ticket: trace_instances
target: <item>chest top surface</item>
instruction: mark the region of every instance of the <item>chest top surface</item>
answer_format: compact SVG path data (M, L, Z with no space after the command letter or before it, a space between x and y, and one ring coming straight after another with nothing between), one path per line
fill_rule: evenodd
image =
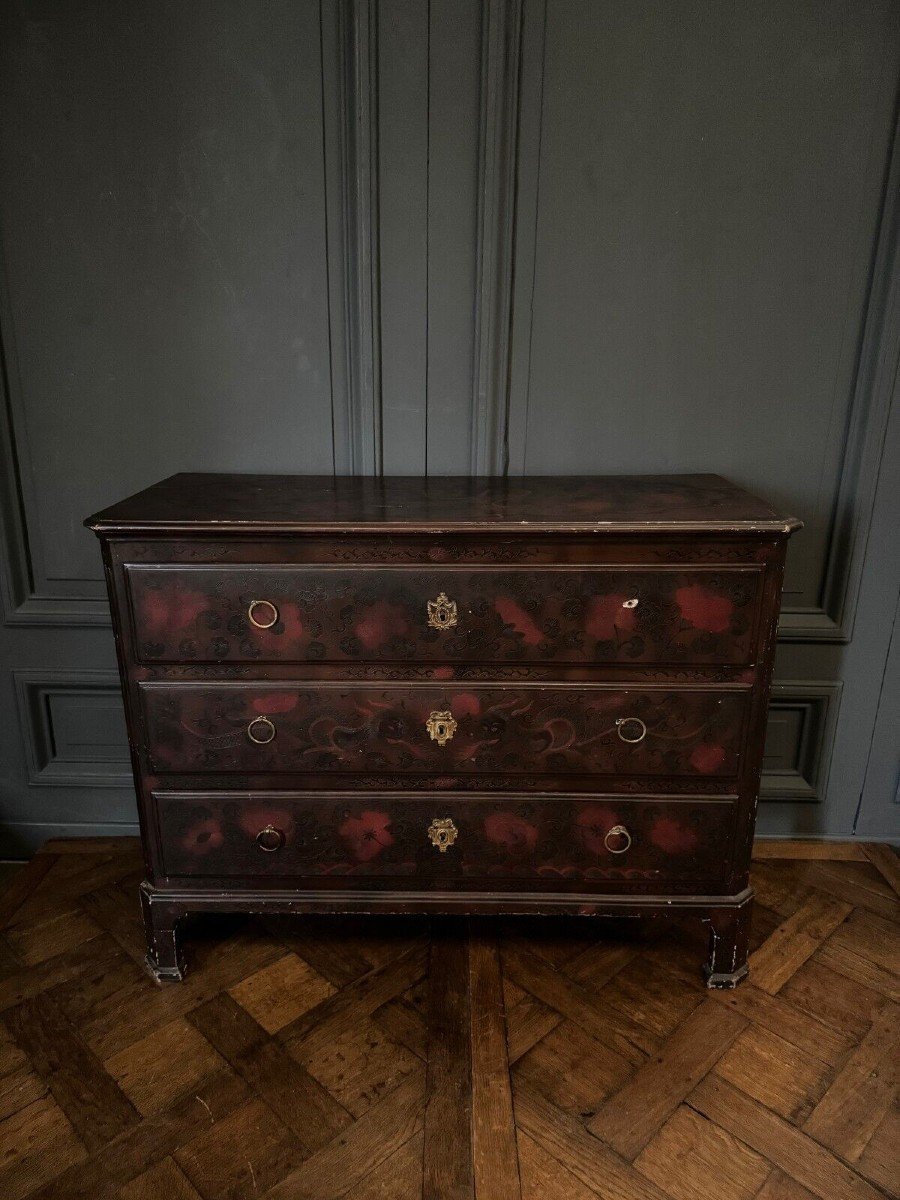
M170 477L88 518L85 524L99 533L182 532L320 532L394 530L408 532L592 532L635 533L674 532L729 533L733 532L788 533L799 527L800 522L716 474L572 477L412 477L312 476L182 473Z

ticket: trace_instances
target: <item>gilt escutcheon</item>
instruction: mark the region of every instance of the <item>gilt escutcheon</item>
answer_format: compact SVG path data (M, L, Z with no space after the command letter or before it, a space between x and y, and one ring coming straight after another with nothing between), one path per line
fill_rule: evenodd
M442 630L454 627L457 623L457 605L455 601L451 601L445 593L441 591L436 599L427 601L428 625L433 628Z
M457 728L457 723L450 711L432 711L426 721L426 725L430 738L441 746L452 739Z

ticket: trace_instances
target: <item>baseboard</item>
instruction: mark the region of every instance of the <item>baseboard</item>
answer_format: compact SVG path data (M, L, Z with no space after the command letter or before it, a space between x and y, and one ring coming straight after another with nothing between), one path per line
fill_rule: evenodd
M84 823L2 822L0 826L0 859L11 860L27 859L37 852L45 842L55 838L82 838L138 836L139 830L137 822Z

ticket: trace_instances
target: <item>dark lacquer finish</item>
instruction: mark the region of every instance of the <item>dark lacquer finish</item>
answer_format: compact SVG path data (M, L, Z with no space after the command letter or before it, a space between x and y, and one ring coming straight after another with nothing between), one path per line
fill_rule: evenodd
M693 475L519 478L270 476L223 474L177 474L85 521L98 532L140 531L169 533L181 530L214 532L327 531L340 535L363 528L377 533L388 529L446 531L537 532L541 534L580 529L601 532L635 532L649 536L662 530L788 532L800 526L794 518L782 516L764 501L715 474Z
M285 879L314 879L314 886L346 886L347 876L359 881L408 880L421 887L537 885L546 890L577 891L593 885L607 890L625 885L656 887L676 880L721 885L727 880L734 840L736 801L732 798L664 800L616 797L446 797L437 810L431 802L389 793L322 798L296 794L158 793L154 796L165 872L172 877L253 877L283 884ZM442 828L453 840L442 848ZM438 822L433 841L429 830Z
M387 479L177 475L89 520L104 544L148 872L142 891L151 968L157 979L182 977L176 925L190 911L573 913L659 916L690 911L710 926L709 985L731 987L744 976L751 900L748 871L785 543L797 523L715 475L592 479Z
M629 568L553 571L319 569L248 564L239 567L186 569L131 566L128 575L138 655L144 662L347 662L647 662L665 664L748 663L755 650L762 570L727 568L641 571Z
M180 684L142 684L149 761L154 772L363 772L542 773L732 776L738 772L749 693L745 690L625 688L589 684L567 687L451 685L365 687L360 685L227 684L199 686Z

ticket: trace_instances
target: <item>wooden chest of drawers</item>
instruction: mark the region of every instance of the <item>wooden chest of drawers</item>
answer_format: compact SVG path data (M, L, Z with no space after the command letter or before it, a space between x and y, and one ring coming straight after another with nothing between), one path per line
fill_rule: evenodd
M786 540L800 524L716 476L502 479L406 479L177 475L89 519L102 541L126 707L147 872L141 891L148 938L148 963L159 980L183 977L176 926L191 911L555 913L640 916L693 912L710 926L709 985L732 986L744 975L751 896L748 873Z

